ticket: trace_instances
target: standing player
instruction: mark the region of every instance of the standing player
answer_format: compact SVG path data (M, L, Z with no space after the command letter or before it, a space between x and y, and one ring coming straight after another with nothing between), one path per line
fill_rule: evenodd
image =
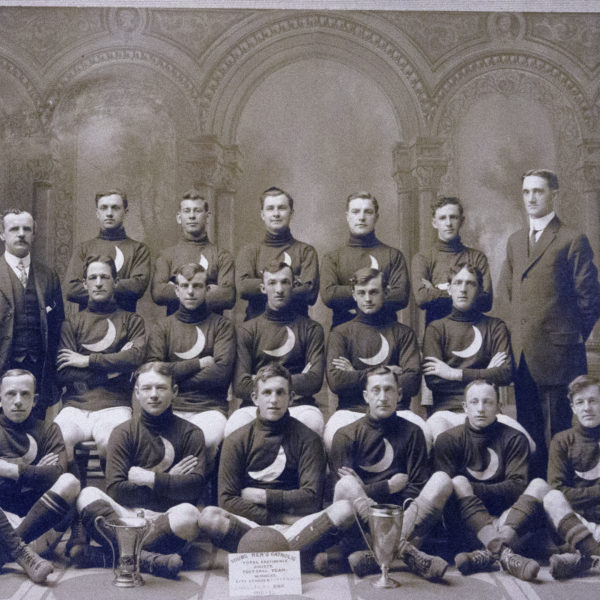
M188 263L175 270L175 292L180 304L176 313L157 322L148 339L147 361L167 362L172 366L174 382L178 385L178 393L173 400L173 408L176 415L191 422L202 430L206 444L207 460L210 470L223 436L227 411L227 392L232 376L235 357L235 331L232 323L224 317L208 311L207 302L207 273L199 263Z
M349 195L346 201L346 214L350 235L348 242L340 248L326 255L322 261L321 274L321 296L324 304L333 310L332 328L353 319L356 314L356 306L351 279L357 270L368 267L385 273L389 287L385 301L386 311L393 313L406 307L409 301L410 287L408 271L404 256L400 251L380 242L375 235L375 225L379 217L378 203L375 197L365 191Z
M276 187L271 187L261 195L261 218L265 225L266 231L263 242L246 245L238 255L236 263L236 276L237 288L242 299L248 301L245 320L249 320L262 314L266 307L267 299L262 287L262 273L266 265L274 260L286 263L292 270L294 278L294 286L292 290L292 306L294 311L303 315L308 315L308 307L315 303L319 289L319 273L317 253L313 247L294 238L290 231L290 222L294 212L292 197L286 192Z
M206 303L208 310L220 314L225 310L233 308L236 294L233 258L227 250L220 249L209 241L207 231L207 222L210 214L208 203L197 190L192 189L186 192L181 199L176 217L177 223L181 226L182 238L175 246L168 247L161 252L156 261L151 286L151 295L156 304L167 306L167 315L173 314L180 306L176 288L177 269L183 264L196 263L201 265L206 272L206 282L207 286Z
M150 279L150 254L146 245L127 237L123 223L128 210L128 202L125 193L116 189L97 193L95 198L96 208L96 215L100 225L100 231L97 237L82 243L75 249L68 266L65 278L66 298L79 305L80 311L87 306L89 296L88 291L81 279L81 274L88 257L102 255L113 257L119 279L115 291L115 299L119 307L130 312L135 312L138 300L143 296Z

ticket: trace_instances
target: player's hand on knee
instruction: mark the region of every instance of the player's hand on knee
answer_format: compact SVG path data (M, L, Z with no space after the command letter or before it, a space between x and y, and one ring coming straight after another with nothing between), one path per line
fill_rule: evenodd
M408 483L408 475L403 473L398 473L390 477L388 481L388 485L390 493L393 494L397 493L401 491L405 488Z
M343 466L338 469L337 473L340 478L346 476L352 477L363 489L364 487L364 483L358 474L351 467Z

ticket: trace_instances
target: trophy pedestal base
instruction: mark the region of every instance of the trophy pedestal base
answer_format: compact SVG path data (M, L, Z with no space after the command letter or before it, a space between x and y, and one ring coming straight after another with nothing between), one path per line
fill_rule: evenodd
M386 589L395 588L400 586L399 582L389 577L384 577L383 575L371 583L373 584L371 586L382 589Z
M122 588L128 588L141 586L145 584L145 583L141 576L137 573L128 573L126 574L118 574L112 582L114 586Z

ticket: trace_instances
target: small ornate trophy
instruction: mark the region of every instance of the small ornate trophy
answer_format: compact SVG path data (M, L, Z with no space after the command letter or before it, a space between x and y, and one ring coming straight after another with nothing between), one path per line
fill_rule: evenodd
M390 564L396 553L401 536L403 519L403 508L399 506L390 504L377 504L369 507L369 525L371 536L372 550L382 571L381 577L372 583L377 588L391 588L399 586L398 582L390 578L388 574Z
M118 587L132 587L144 585L144 581L140 574L139 559L144 539L150 528L149 522L144 517L120 517L118 521L108 521L101 516L95 518L95 525L100 534L108 541L113 553L113 569L115 577L112 583ZM103 530L103 528L112 529L117 540L119 555L118 564L115 568L116 555L114 546Z

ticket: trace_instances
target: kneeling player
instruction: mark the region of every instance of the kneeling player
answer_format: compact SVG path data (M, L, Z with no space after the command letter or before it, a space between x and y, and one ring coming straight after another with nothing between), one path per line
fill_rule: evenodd
M105 539L97 532L94 522L98 516L118 522L119 517L136 516L140 508L151 522L151 531L145 539L145 548L152 551L142 551L140 559L141 570L165 577L176 577L183 563L179 555L186 543L195 539L199 533L198 523L199 511L195 506L200 502L205 476L205 446L202 431L194 425L174 415L171 406L178 387L173 383L170 364L155 362L143 365L138 371L135 393L141 408L140 415L116 427L109 438L107 460L107 493L93 487L82 489L77 505L85 529L102 547L80 545L71 549L71 556L80 567L111 566L112 554ZM103 532L111 539L114 535L106 527Z
M350 499L366 522L368 513L368 507L376 503L389 503L402 506L409 497L414 500L404 514L401 543L398 554L413 572L430 579L441 578L447 567L447 562L438 557L429 556L415 547L440 518L445 504L453 489L448 475L442 472L434 473L430 478L426 441L420 426L396 414L399 390L397 373L388 366L371 368L367 373L363 395L368 407L368 414L350 424L338 429L334 436L330 453L331 470L339 477L334 493L334 499ZM370 558L376 572L379 568L369 553L355 552L348 559L355 573L366 571L360 565Z
M497 562L509 573L524 580L535 579L539 570L538 563L513 552L511 548L517 545L521 536L535 526L538 518L545 522L541 502L550 488L544 480L536 479L527 485L530 453L528 441L523 433L497 420L497 414L500 408L496 386L481 380L470 382L465 391L464 410L466 414L465 423L442 433L437 437L434 447L434 467L452 477L457 517L446 522L464 526L467 546L485 545L485 550L457 554L454 561L463 575L493 568Z
M60 430L56 424L45 425L31 414L37 398L35 391L35 380L30 371L15 369L5 372L0 382L0 395L2 410L0 417L0 519L0 565L8 561L16 561L34 582L42 584L53 569L51 563L42 559L27 545L37 539L52 528L60 528L59 536L66 528L67 516L80 491L79 481L72 475L65 473L67 464L64 442ZM45 543L38 543L39 548L43 547Z
M348 501L339 501L321 511L326 462L322 441L318 435L288 413L292 377L288 370L277 362L260 368L255 376L252 398L258 408L256 419L233 432L224 440L219 469L219 507L207 507L202 511L200 525L216 545L234 553L243 534L260 525L271 525L281 530L289 544L290 550L301 550L304 568L311 568L314 555L333 544L341 532L353 523L352 509Z

